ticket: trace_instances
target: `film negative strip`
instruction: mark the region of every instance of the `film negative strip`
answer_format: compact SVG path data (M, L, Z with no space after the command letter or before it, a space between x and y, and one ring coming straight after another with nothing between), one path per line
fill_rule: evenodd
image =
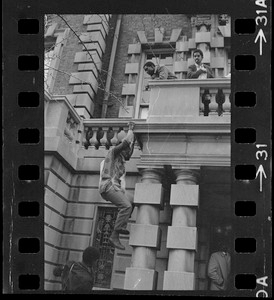
M4 34L3 119L4 131L3 154L3 245L3 294L81 293L62 290L61 278L54 270L70 260L80 260L85 247L98 247L100 255L93 268L93 294L166 295L252 297L272 297L271 182L271 43L271 16L272 2L267 0L219 1L146 2L69 1L16 1L3 2L3 30ZM120 142L129 130L128 121L133 121L136 143L127 174L127 191L133 193L135 207L129 220L130 236L120 235L124 249L117 249L110 244L109 237L117 217L116 205L101 199L98 189L100 170L99 164L110 149ZM146 60L163 64L176 75L176 79L157 81L149 79L142 68ZM194 58L195 49L202 49L204 64L210 66L214 78L189 76L189 67L200 65ZM227 249L221 249L217 241L226 243Z

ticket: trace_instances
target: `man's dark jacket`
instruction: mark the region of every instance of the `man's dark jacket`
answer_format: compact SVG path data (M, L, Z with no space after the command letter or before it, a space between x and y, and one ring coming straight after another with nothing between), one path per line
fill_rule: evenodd
M194 64L192 65L190 65L188 69L187 78L190 79L198 78L201 73L196 71L199 71L197 70L197 66ZM207 72L207 78L214 78L213 70L208 66L208 65L204 64L203 65L205 68Z

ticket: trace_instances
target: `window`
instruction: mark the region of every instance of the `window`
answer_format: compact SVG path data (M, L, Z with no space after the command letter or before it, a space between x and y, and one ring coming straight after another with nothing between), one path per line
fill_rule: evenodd
M94 286L102 288L110 288L111 282L111 278L113 265L114 253L115 249L113 248L109 242L109 237L113 231L118 211L116 207L98 207L98 213L96 223L95 231L94 235L93 246L99 249L100 253L100 257L97 262Z
M50 48L45 50L44 63L44 74L45 90L48 90L47 82L49 74L50 67L52 62L54 58L54 45Z
M143 56L141 69L140 80L138 91L136 109L135 118L147 119L149 109L149 105L150 89L146 87L148 86L148 82L151 78L143 69L144 62L151 61L156 65L163 65L167 67L173 73L174 57L175 59L174 52L168 49L153 49L153 51L145 52Z
M45 33L44 47L45 51L44 52L44 90L51 94L53 92L54 82L57 75L58 70L62 54L63 49L66 43L67 38L69 33L69 29L60 29L56 30L56 23L54 23L47 29L52 33L49 35Z

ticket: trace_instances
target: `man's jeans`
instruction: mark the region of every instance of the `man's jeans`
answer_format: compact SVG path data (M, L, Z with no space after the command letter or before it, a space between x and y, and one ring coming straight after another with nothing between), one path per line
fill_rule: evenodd
M133 208L133 196L129 193L124 193L120 190L118 191L111 187L108 191L101 194L102 198L106 200L111 202L118 207L119 211L117 217L114 228L115 231L121 229L126 229L128 221L131 215Z

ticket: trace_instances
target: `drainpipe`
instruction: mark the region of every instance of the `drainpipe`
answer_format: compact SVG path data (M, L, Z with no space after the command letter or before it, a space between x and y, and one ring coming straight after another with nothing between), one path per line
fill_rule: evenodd
M101 118L105 118L106 116L108 106L109 94L110 89L111 81L113 70L114 63L117 47L119 35L120 28L122 17L122 15L120 14L117 19L113 42L112 47L110 60L109 64L108 73L105 90L102 108Z

